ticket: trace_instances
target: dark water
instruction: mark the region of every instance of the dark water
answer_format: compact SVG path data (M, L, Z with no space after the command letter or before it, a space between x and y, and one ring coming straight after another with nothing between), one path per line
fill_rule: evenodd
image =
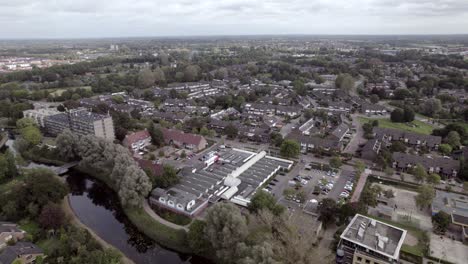
M67 181L70 187L71 192L70 197L70 204L78 218L87 226L103 239L117 248L129 258L138 264L151 264L155 263L168 264L188 263L197 264L204 264L209 262L194 256L180 254L172 250L161 247L152 240L137 230L127 218L121 209L115 193L101 182L75 171L70 171Z

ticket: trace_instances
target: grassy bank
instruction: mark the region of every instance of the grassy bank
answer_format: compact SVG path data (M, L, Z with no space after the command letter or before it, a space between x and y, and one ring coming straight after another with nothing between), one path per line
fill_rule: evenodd
M165 225L160 223L147 214L142 208L123 208L125 213L132 223L143 233L163 246L170 248L183 253L191 253L189 247L187 243L187 233L183 230L176 230L169 227Z
M376 120L379 122L379 127L385 128L389 128L412 132L429 135L431 134L434 128L434 127L423 122L416 120L413 121L409 123L395 123L390 121L392 120L385 118L373 118L359 117L359 122L362 124Z
M186 240L187 233L183 230L175 230L155 220L142 209L138 208L122 208L129 219L138 229L140 231L163 246L183 253L191 253ZM86 174L103 182L110 188L114 190L113 185L109 177L109 174L105 172L98 172L81 165L77 165L74 169L84 174ZM39 162L44 162L50 164L55 164L59 165L65 163L57 160L49 160L51 159L44 160L37 156L36 153L29 153L33 155L26 156L28 159Z

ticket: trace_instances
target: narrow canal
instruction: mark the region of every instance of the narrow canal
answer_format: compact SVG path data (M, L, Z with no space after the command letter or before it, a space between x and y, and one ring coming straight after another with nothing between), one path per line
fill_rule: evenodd
M167 264L190 263L195 264L210 263L206 260L194 256L181 254L166 248L160 246L152 240L137 230L127 218L120 207L117 197L113 191L102 183L77 171L71 170L68 174L67 181L70 187L71 192L70 197L70 205L81 222L93 230L99 236L107 242L118 249L129 258L138 264L152 264L156 263Z

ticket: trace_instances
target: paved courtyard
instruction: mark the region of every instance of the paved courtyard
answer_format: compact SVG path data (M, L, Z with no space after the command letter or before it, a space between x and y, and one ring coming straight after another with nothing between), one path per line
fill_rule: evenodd
M417 206L415 200L417 193L415 192L386 185L378 184L383 190L389 189L393 190L395 197L393 198L395 203L396 207L392 216L392 221L399 222L403 221L407 221L411 222L416 225L421 229L427 231L432 231L432 225L431 216L428 212L420 210Z
M454 263L461 264L467 263L468 257L468 247L461 242L452 240L452 239L446 237L442 237L431 233L431 241L430 246L431 256Z

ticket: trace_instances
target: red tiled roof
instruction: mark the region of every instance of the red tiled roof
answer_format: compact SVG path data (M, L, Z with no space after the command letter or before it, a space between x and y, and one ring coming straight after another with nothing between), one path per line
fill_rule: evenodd
M141 169L151 171L154 176L161 176L163 173L163 165L150 160L140 159L135 158L135 160L138 164Z
M185 133L181 131L162 128L162 132L164 137L164 140L167 142L172 141L170 140L175 141L183 143L190 145L199 145L203 138L203 137L198 135L187 133Z
M141 130L143 131L138 131L128 135L127 134L124 140L123 139L123 144L127 146L129 146L134 143L139 142L137 141L143 140L151 136L147 130Z

